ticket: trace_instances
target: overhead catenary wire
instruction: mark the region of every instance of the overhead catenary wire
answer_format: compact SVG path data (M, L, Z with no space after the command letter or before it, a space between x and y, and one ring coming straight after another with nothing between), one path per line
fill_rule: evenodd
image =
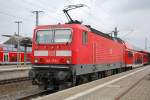
M18 4L18 2L16 2L16 0L10 0L16 4L18 8L21 8L24 9L24 11L26 11L29 12L32 11L33 9L31 9L31 7L25 7L25 5L22 5L22 4L26 4L21 2L21 4ZM20 0L20 1L22 1ZM33 6L32 6L33 7ZM12 10L12 9L11 10Z
M34 7L37 7L35 8L36 10L38 10L38 8L41 8L39 10L41 10L44 11L46 15L47 14L48 15L48 14L51 14L53 16L53 15L57 15L59 17L59 20L61 20L62 21L62 18L60 17L60 14L62 14L62 13L59 14L56 12L56 7L54 8L54 7L51 7L51 9L49 9L50 8L45 6L45 4L42 3L41 1L37 1L40 2L40 5L36 3L30 2L25 0L21 0L24 1L24 3L28 4L29 6L32 6L32 7L34 6ZM51 13L46 13L46 12L51 12ZM36 8L37 8L37 9ZM33 11L33 10L32 11ZM58 19L58 18L57 19Z
M99 27L100 28L104 28L104 29L108 31L109 29L109 31L112 30L107 28L107 30L106 27L106 23L101 19L103 18L100 18L97 14L93 13L91 6L87 5L86 6L89 10L90 11L84 10L84 13L87 13L89 17L90 15L91 17L92 18L88 19L88 21L92 26L92 24ZM67 4L72 3L70 4L75 4L75 2L72 2L75 0L71 0L73 1L71 2L67 0L65 1L69 3ZM111 14L108 14L108 12L106 12L106 10L100 6L99 5L100 9L104 9L102 10L109 15ZM90 0L90 4L94 4L96 3L92 0ZM111 26L111 28L113 27L115 26ZM99 23L97 23L98 20ZM108 27L110 27L109 25ZM80 1L80 3L81 3L81 2ZM96 19L97 19L97 20L96 21Z
M41 3L41 1L37 1L40 2L41 5L38 4L36 3L30 2L31 1L21 0L24 1L26 4L29 4L30 6L35 6L39 8L39 7L46 10L50 10L44 6L44 7L42 6L43 5L43 3ZM15 18L19 18L19 19L28 20L30 19L22 18L22 17L14 16L14 15L10 15L10 14L4 14ZM52 14L56 14L59 17L59 20L61 20L62 21L62 16L60 16L61 15L55 12L55 13ZM101 21L102 24L103 24L102 20L92 14L89 14L100 20L99 21ZM57 10L55 9L56 7L51 7L50 11L54 11L54 10ZM98 23L96 26L100 26L101 27ZM27 7L24 8L26 9ZM89 8L89 7L87 6ZM63 14L61 13L61 14Z
M0 11L1 16L2 15L5 15L9 17L16 18L28 21L30 21L30 19L25 18L18 16L16 16L12 14L6 12Z
M1 13L1 15L5 15L9 17L12 17L13 18L21 19L26 21L31 21L32 20L31 17L30 17L27 15L24 16L22 15L22 10L24 12L24 11L29 12L33 10L30 8L23 6L22 4L24 4L24 3L18 4L17 2L14 1L14 0L11 0L12 1L12 3L15 3L15 6L11 6L11 7L5 7L5 10L4 9L0 9L0 13ZM17 15L16 14L14 15L14 13L11 12L16 12L17 9ZM20 8L19 10L18 8ZM17 15L19 15L18 17ZM12 11L10 12L10 11ZM29 13L30 14L30 13Z
M34 2L35 3L31 2L30 2L26 0L20 0L27 4L33 7L41 8L39 9L45 11L43 10L48 10L39 5Z
M130 35L133 34L134 30L131 30L131 32L127 33L120 38L123 38L124 39Z
M44 13L48 15L49 14L53 16L54 15L56 15L58 20L61 20L59 21L63 22L62 18L63 17L59 15L63 15L63 13L59 13L55 10L58 8L52 5L50 6L52 8L49 8L50 7L46 4L48 3L46 3L39 1L38 2L42 5L43 5L44 9L48 10L47 11L47 13ZM44 4L45 6L46 5L49 7L47 8L45 8ZM61 10L60 10L61 12L63 11Z

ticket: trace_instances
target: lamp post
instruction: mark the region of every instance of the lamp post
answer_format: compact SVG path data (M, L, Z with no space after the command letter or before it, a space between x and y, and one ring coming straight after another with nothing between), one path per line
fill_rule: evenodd
M36 26L40 25L39 24L39 13L45 12L43 11L34 11L31 13L35 13L36 17Z
M20 34L19 36L20 31L19 33L20 29L20 23L21 25L22 21L15 21L16 25L17 23L18 29L18 33L17 31L18 35L17 33L18 37L17 44L17 67L19 67L19 59L20 61L19 53L20 49L19 51L20 47L20 42L19 38Z

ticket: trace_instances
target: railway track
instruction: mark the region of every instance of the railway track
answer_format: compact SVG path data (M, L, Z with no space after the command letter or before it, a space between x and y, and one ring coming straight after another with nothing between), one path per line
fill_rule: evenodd
M32 99L43 96L48 95L57 91L52 90L42 90L44 91L39 91L38 93L27 95L29 96L22 97L17 100L28 100Z
M0 100L17 100L15 99L20 100L28 100L36 98L42 96L47 95L54 92L50 91L46 91L42 90L44 91L36 91L36 93L31 94L24 96L20 97L22 96L18 97L20 96L8 95L6 95L0 96ZM22 93L24 92L19 92Z
M33 98L36 98L41 96L48 95L48 94L56 92L57 91L51 90L43 90L38 88L34 86L32 86L31 81L29 77L22 77L18 78L4 80L0 80L0 88L1 86L0 90L4 91L4 90L8 91L3 94L3 91L2 94L0 96L0 100L17 100L15 99L20 100L29 100ZM23 86L24 85L26 85L26 82L30 82L28 84L30 86ZM1 89L1 88L5 88L6 89ZM22 87L22 88L21 90L21 85ZM16 86L16 90L15 88ZM25 87L26 87L26 88L24 88ZM29 88L27 89L26 89L27 88Z
M23 90L16 93L12 93L3 95L0 96L0 100L28 100L39 97L39 96L43 96L47 94L50 94L51 92L43 90L35 89L33 88L29 90Z
M19 77L21 78L16 78L3 80L0 80L0 85L3 85L13 83L25 81L27 81L31 79L28 77Z

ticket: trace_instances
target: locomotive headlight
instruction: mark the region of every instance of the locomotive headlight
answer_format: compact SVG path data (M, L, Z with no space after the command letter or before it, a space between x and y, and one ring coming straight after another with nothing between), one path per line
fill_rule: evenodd
M71 62L70 59L67 59L66 62L68 64L72 63Z
M35 59L34 62L37 63L38 63L38 59Z

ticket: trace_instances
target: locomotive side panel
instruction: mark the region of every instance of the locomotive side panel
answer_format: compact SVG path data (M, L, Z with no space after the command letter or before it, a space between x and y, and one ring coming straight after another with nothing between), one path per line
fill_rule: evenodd
M123 63L123 48L122 44L120 44L114 41L101 37L97 37L99 36L95 37L97 38L97 42L95 38L94 40L97 44L96 45L96 54L95 58L96 60L96 64L108 64L119 63Z
M82 30L78 28L77 30L76 28L76 32L78 29L78 34L75 33L77 32L73 33L77 36L73 38L75 38L78 40L75 40L76 44L75 42L75 46L73 50L75 49L77 52L76 53L76 57L72 56L76 59L77 62L74 64L93 64L92 59L92 44L89 42L93 41L91 39L92 35L88 32L84 30Z
M84 31L81 30L79 36L76 38L79 38L76 44L75 44L77 48L77 58L76 56L78 63L75 64L104 64L119 63L123 63L123 46L122 44L112 40L110 40L101 36L97 35L96 34L91 32L87 32L87 39L86 43L83 43L83 33L87 31L82 30Z
M87 32L87 40L85 44L83 43L84 41L83 39L85 30L81 30L79 36L77 37L81 40L79 40L77 45L78 49L79 49L77 54L77 58L76 58L78 62L75 68L76 70L76 74L79 75L90 73L101 71L113 69L124 67L125 67L124 62L124 48L123 44L119 43L116 41L111 40L107 38L105 38L92 32Z

